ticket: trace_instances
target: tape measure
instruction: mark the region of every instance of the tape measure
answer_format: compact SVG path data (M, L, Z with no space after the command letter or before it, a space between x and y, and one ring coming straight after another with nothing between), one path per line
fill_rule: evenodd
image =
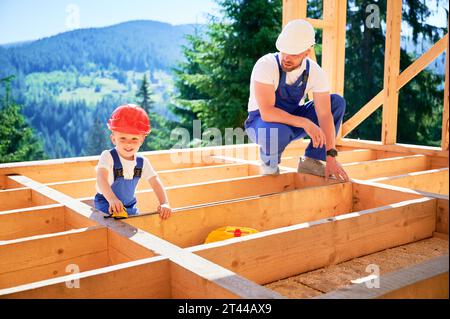
M225 226L220 228L219 228L211 232L210 232L205 241L205 245L207 243L219 241L224 240L231 238L244 236L256 233L259 232L255 229L247 227L229 226Z

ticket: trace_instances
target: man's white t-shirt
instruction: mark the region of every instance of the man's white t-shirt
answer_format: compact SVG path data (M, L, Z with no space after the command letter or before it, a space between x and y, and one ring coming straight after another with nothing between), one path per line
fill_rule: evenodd
M106 150L101 153L98 164L96 167L96 171L99 168L104 168L108 170L108 181L111 186L114 181L113 168L114 161L111 154L109 150ZM134 160L127 160L122 157L118 154L120 160L123 168L124 179L133 179L134 173L134 169L136 165L136 156ZM141 178L142 179L147 181L152 177L156 175L156 173L153 168L149 161L146 157L142 156L143 160L143 166ZM101 194L100 190L96 182L96 191Z
M250 92L248 106L248 111L253 111L259 109L255 95L254 84L255 81L261 83L274 85L275 92L277 90L279 82L279 70L277 61L274 54L270 53L260 58L256 63L253 68L250 81ZM327 75L323 70L316 62L309 58L305 58L299 68L286 73L286 82L289 86L296 81L306 68L306 60L308 59L310 64L309 76L308 79L304 97L300 101L299 105L303 105L306 94L310 91L318 93L330 91ZM281 54L279 57L281 62Z

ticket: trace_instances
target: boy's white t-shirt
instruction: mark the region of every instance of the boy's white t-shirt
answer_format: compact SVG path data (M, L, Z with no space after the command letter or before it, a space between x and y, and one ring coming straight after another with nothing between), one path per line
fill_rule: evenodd
M250 90L248 106L248 111L253 111L259 109L256 98L254 87L254 81L266 84L272 84L276 92L279 82L279 70L277 61L275 56L273 53L269 53L260 58L255 64L252 71L250 82ZM304 96L298 105L303 105L305 97L309 91L315 92L317 93L330 91L330 88L327 76L321 67L314 61L312 59L307 58L302 61L300 67L290 72L286 72L286 82L289 86L296 81L306 68L306 60L308 59L310 64L309 76L308 78Z
M113 168L114 161L111 154L109 150L104 150L101 154L96 169L100 168L104 168L108 170L108 181L111 186L114 181ZM123 168L124 179L133 179L134 173L134 169L136 165L136 155L134 160L127 160L122 157L118 154L120 160ZM149 180L153 176L157 175L155 171L149 161L146 157L142 156L143 160L143 167L142 172L141 179L145 180ZM96 191L101 194L100 190L96 182Z

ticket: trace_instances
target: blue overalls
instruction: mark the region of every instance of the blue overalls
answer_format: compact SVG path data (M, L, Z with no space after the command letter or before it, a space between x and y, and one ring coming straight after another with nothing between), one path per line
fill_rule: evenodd
M244 125L247 133L251 141L260 145L260 156L265 165L272 167L276 167L280 162L281 155L285 148L291 141L305 137L306 133L304 129L277 122L266 122L261 119L259 110L250 111ZM282 70L278 54L274 54L277 62L279 71L279 80L278 87L275 93L275 107L279 108L291 114L309 119L317 125L319 124L313 100L301 106L299 104L305 94L310 68L310 63L308 59L306 61L306 67L304 71L295 82L291 85L286 84L286 73ZM337 133L342 122L345 111L345 100L339 95L335 94L331 94L331 110L334 120L335 129ZM326 161L326 147L318 148L314 148L312 141L305 150L305 156L315 159Z
M110 150L114 162L113 167L114 182L111 186L113 192L126 208L128 215L137 215L139 212L136 206L135 190L142 174L143 164L143 158L139 156L136 157L136 165L134 169L134 174L133 179L125 179L123 173L123 168L116 149L114 148ZM97 193L94 200L95 208L105 213L109 214L109 204L105 197L101 194Z

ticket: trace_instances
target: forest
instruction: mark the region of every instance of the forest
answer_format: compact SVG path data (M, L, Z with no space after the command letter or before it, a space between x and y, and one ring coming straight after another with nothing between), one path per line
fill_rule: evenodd
M169 138L173 129L179 126L192 132L193 120L200 120L203 129L214 127L221 130L242 127L247 114L250 74L257 59L267 53L276 52L275 41L281 29L282 9L281 0L216 0L222 9L220 17L210 16L208 25L174 25L153 21L132 21L105 28L75 30L39 40L0 47L0 162L6 162L90 155L96 155L106 148L111 147L105 123L113 108L124 103L137 103L145 107L150 116L153 129L142 150L168 149L178 142ZM345 84L344 95L348 104L344 122L382 89L383 79L385 30L381 28L369 28L365 25L367 5L374 4L379 7L381 24L385 21L386 1L348 0L346 45ZM440 141L444 72L442 55L433 65L422 72L400 91L399 106L398 143L439 146ZM426 19L441 6L449 6L445 1L435 0L436 7L429 7L426 0L403 0L403 20L411 34L402 38L401 71L413 62L419 53L443 36L447 30L426 23ZM351 133L349 137L380 141L381 113L380 109ZM321 18L322 0L310 0L308 4L308 17ZM321 58L321 33L318 29L315 49L319 63ZM185 147L199 145L191 141Z

